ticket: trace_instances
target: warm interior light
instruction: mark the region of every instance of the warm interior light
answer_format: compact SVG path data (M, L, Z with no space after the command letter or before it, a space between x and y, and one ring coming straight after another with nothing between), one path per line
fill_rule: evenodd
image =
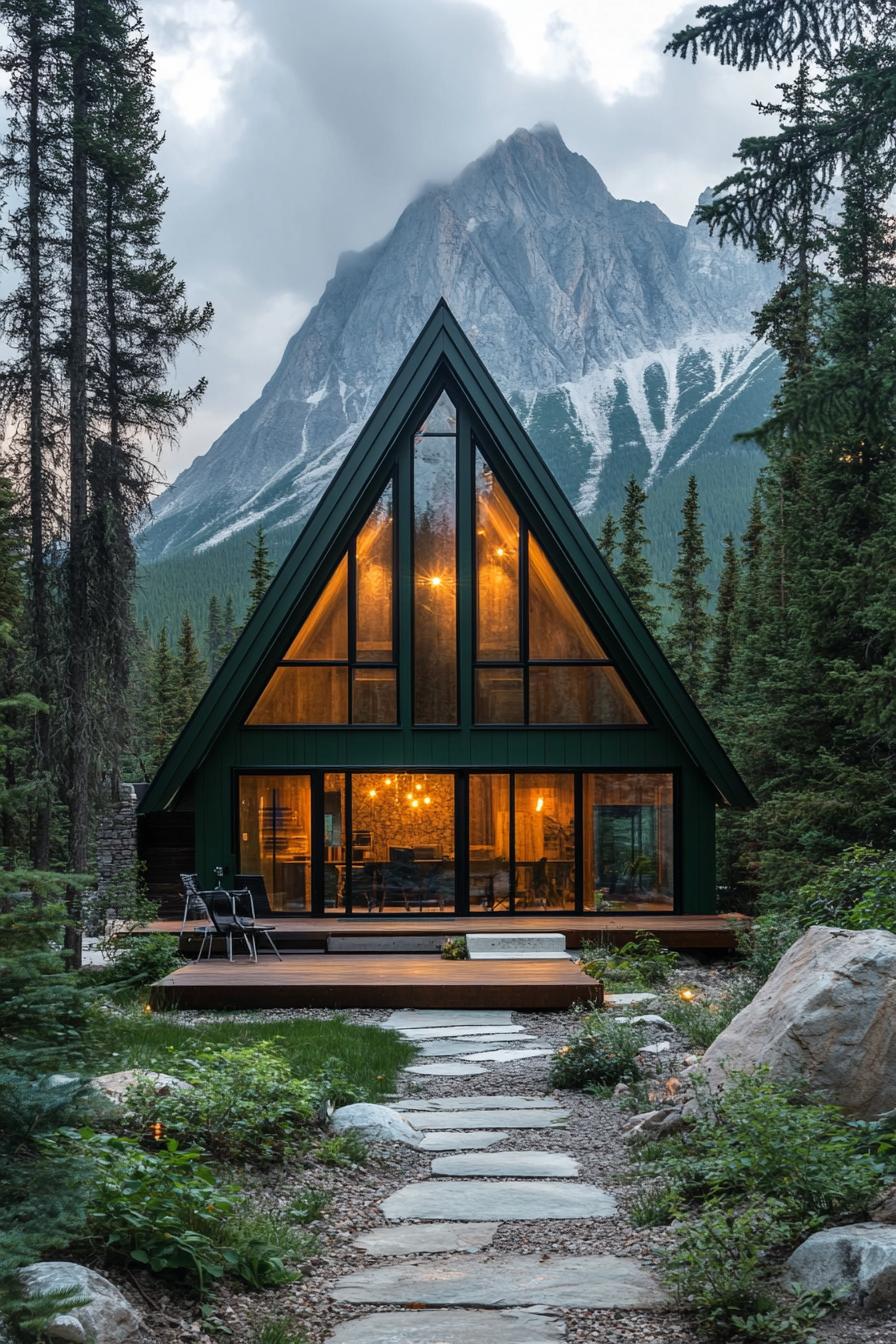
M535 811L539 813L543 810L544 804L544 798L541 796L539 796L536 801L535 807Z
M495 553L497 557L502 558L505 554L505 550L503 546L497 546Z
M429 580L430 586L435 588L441 586L442 581L441 576L435 575L431 576Z
M386 777L384 782L385 782L386 787L387 786L391 785L392 781L391 777Z
M425 805L430 805L432 801L430 795L424 795L423 801Z
M417 783L414 787L417 792L422 792L423 788L422 784Z
M372 799L377 796L377 791L374 787L368 790L368 796Z
M419 808L419 800L415 798L411 801L412 808Z

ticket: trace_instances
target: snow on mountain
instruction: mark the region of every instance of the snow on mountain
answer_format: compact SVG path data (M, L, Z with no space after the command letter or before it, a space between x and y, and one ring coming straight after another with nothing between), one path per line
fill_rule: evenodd
M360 253L346 254L258 399L159 498L140 540L144 565L172 556L207 553L263 521L278 552L314 505L440 296L445 297L581 514L592 524L618 503L623 481L633 473L656 489L686 462L702 463L731 451L731 436L760 419L776 382L775 359L751 338L752 315L774 284L774 273L739 248L718 245L693 217L686 227L674 224L654 204L615 199L589 161L569 150L554 126L516 131L466 168L451 184L429 186L404 210L389 236Z

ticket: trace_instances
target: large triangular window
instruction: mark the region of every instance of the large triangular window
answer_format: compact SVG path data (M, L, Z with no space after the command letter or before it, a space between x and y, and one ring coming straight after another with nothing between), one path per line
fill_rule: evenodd
M338 564L247 719L249 726L326 725L336 724L389 725L397 723L397 674L395 660L394 540L393 493L390 483Z
M478 724L618 726L643 725L646 720L543 549L519 515L478 447L475 454L476 607L474 716Z

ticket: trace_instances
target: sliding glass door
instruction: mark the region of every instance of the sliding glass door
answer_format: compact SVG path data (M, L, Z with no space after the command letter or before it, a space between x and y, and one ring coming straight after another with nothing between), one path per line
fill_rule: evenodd
M263 876L273 912L285 914L431 914L673 912L676 874L674 787L671 772L631 771L525 771L417 772L381 770L240 775L238 782L238 848L240 872Z

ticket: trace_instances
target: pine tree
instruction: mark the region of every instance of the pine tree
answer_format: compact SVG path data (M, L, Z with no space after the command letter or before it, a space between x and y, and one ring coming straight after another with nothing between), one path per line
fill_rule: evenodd
M619 531L618 525L612 514L607 513L598 538L598 547L604 559L610 568L614 568L614 563Z
M715 613L713 621L713 642L709 668L708 689L716 710L720 711L731 684L736 635L735 626L740 574L740 563L734 537L730 533L724 538L722 567L719 580Z
M186 613L182 619L178 642L177 686L178 712L178 728L183 726L197 705L206 685L206 672L205 665L201 658L190 618Z
M210 679L217 671L222 659L223 629L221 610L217 595L213 594L209 600L205 639L206 662Z
M167 629L163 627L160 633L153 662L152 677L152 706L151 767L154 771L161 763L177 735L180 725L180 680L176 663L172 655Z
M699 512L699 498L696 477L692 475L689 479L682 507L682 524L679 534L678 557L668 586L673 606L673 617L666 644L669 657L693 697L700 698L704 687L706 654L711 628L708 606L710 592L702 579L709 562L704 540L704 531Z
M656 635L660 626L660 615L652 590L652 572L646 553L648 543L644 512L647 495L633 475L626 486L624 503L620 519L620 558L616 568L616 573L629 598L652 633Z
M205 389L204 379L182 391L171 385L167 372L183 343L196 344L211 323L211 307L191 308L186 302L184 285L158 245L168 191L155 163L162 142L154 100L154 66L137 0L103 0L101 18L94 16L88 160L88 295L91 362L88 370L91 422L88 484L91 516L105 517L103 549L87 549L88 578L92 604L104 613L104 620L93 623L92 682L105 701L102 735L97 749L114 775L127 738L128 658L110 657L110 649L127 648L135 638L132 609L135 563L132 529L148 503L156 471L146 457L146 445L172 442Z
M253 555L249 573L250 573L251 586L246 615L246 621L252 615L267 591L273 572L263 528L259 525L253 545Z
M222 617L222 631L219 658L219 662L222 662L236 641L237 633L235 610L232 594L228 593L225 602Z
M57 328L64 299L62 256L57 239L66 196L65 149L67 109L60 69L60 41L68 12L65 0L0 0L0 14L5 36L0 62L9 82L4 97L7 119L0 163L0 189L11 204L0 234L0 248L13 272L13 281L0 303L0 331L8 352L0 369L0 412L8 429L16 470L26 482L30 525L27 630L30 659L27 679L39 702L48 707L54 699L54 629L56 622L47 556L60 531L58 458L62 394ZM33 719L34 758L30 768L36 796L31 858L36 869L49 866L53 762L50 714L42 710Z

